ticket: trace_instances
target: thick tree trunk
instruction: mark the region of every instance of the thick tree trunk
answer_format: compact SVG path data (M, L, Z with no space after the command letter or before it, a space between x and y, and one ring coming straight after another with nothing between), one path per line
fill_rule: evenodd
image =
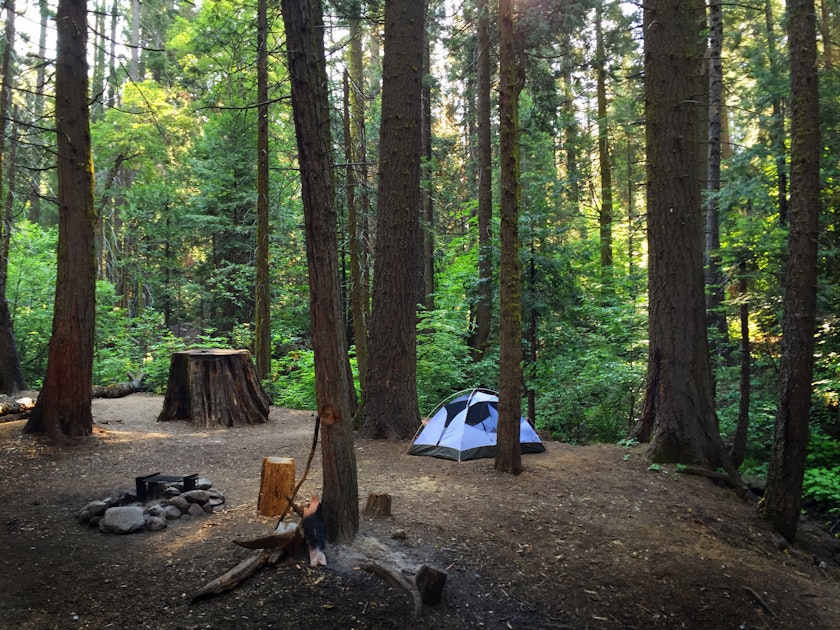
M369 280L367 246L368 237L366 228L369 209L367 186L364 74L361 18L353 15L350 19L350 52L347 103L347 133L348 139L346 148L347 166L348 227L350 257L351 289L351 307L357 367L362 405L364 405L367 377L368 359Z
M476 64L477 68L477 118L478 140L478 285L475 312L474 330L471 341L473 360L479 360L483 357L489 339L492 318L493 281L492 226L492 157L491 132L491 90L490 37L489 33L490 11L487 0L482 0L477 5L478 23Z
M57 46L55 116L57 133L59 224L56 289L52 330L44 384L33 412L24 430L28 432L47 432L55 441L62 442L67 438L92 434L93 425L91 406L92 372L95 323L95 234L96 216L93 199L93 174L89 125L87 43L87 5L85 0L60 0L56 20L58 37Z
M500 79L499 98L500 120L500 178L501 194L500 217L501 256L500 260L499 405L498 429L495 468L501 472L516 474L521 473L520 420L521 414L522 354L520 240L518 228L520 195L518 135L518 100L522 85L515 40L513 0L501 0L499 5L500 53Z
M352 385L339 282L336 211L332 175L330 112L323 37L324 29L320 0L282 0L282 9L287 39L287 52L304 209L310 300L310 316L315 363L316 393L322 430L323 506L327 538L331 541L349 541L358 531L359 515L357 474L352 425L355 399L351 397Z
M250 355L246 350L204 349L172 353L167 389L162 410L157 421L187 420L201 428L233 427L267 422L270 402L256 375Z
M721 149L723 110L723 75L722 60L723 38L723 21L721 0L712 0L709 4L709 43L708 79L709 91L708 122L707 180L705 263L707 307L707 314L710 330L714 333L713 346L718 350L717 354L728 355L728 328L725 314L721 311L724 301L724 289L719 252L720 246L720 223L718 197L721 184Z
M255 332L254 343L256 372L259 379L264 379L271 374L271 344L269 270L269 132L268 117L269 113L268 92L268 57L267 46L268 28L266 0L258 0L257 38L257 77L258 81L257 98L257 219L255 274Z
M798 528L802 487L809 434L809 414L811 405L818 260L818 242L820 191L820 144L815 9L813 0L792 0L788 5L788 31L791 77L791 199L785 284L780 392L776 416L773 447L769 466L764 506L764 513L779 533L792 543Z
M411 438L420 422L416 378L416 311L417 295L420 191L422 52L426 3L416 0L391 0L385 4L385 46L383 62L383 85L381 115L379 203L375 249L373 299L369 339L369 359L364 432L368 437L404 439Z
M706 90L701 80L702 47L701 28L704 12L703 1L650 0L644 9L646 132L648 168L649 312L649 340L648 385L641 427L653 430L650 454L654 460L690 463L714 468L729 462L718 429L713 397L712 376L706 330L705 297L703 278L703 222L698 141L698 124L701 104L700 95Z

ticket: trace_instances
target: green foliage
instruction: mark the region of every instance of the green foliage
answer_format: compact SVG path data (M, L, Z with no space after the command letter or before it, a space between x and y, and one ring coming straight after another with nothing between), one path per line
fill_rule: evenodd
M810 438L805 473L803 481L803 499L806 505L810 503L812 507L823 513L835 516L840 516L840 441L820 433L812 433Z
M584 305L567 314L576 320L557 327L544 341L547 349L528 375L528 383L537 393L537 426L550 431L555 438L571 443L615 442L625 436L633 423L641 401L645 365L645 347L639 336L644 319L634 310L615 306Z
M317 402L315 386L314 353L310 348L299 348L290 351L282 357L273 361L272 375L266 384L267 391L275 404L282 407L309 410L317 410Z
M22 368L27 384L31 387L40 388L46 369L48 346L52 324L53 304L55 289L57 229L41 227L24 219L14 225L11 232L7 288L7 298L14 327Z

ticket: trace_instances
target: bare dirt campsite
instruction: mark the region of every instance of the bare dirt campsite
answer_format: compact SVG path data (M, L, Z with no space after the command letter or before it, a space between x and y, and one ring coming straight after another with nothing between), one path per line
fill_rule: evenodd
M359 535L350 547L327 546L328 567L310 568L305 552L262 570L226 594L191 602L193 593L253 553L232 543L271 534L277 520L256 514L263 456L294 457L301 472L312 441L313 413L271 407L269 424L202 431L185 422L156 422L164 398L138 393L123 399L94 399L95 434L59 451L40 438L21 434L22 420L0 424L1 513L0 627L35 629L70 628L703 628L840 628L840 541L810 522L803 523L798 544L786 547L752 506L709 479L681 474L668 467L651 471L640 449L608 445L578 447L549 441L545 453L525 456L525 471L519 478L497 474L490 459L460 463L406 455L407 443L356 441L361 503L372 492L392 495L391 517L362 519ZM76 515L87 502L133 486L135 477L156 472L200 475L225 494L225 504L212 515L173 520L166 529L126 535L107 534L77 523ZM441 603L414 617L410 595L358 567L368 561L412 572L425 563L448 574ZM320 451L298 498L306 498L320 491Z

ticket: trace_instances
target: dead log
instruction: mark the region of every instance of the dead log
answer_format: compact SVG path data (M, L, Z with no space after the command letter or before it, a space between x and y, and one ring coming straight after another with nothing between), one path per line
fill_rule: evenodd
M422 613L423 602L418 588L416 584L393 569L374 563L360 564L360 568L384 580L395 588L405 591L411 599L413 604L413 616L416 617Z
M391 516L391 494L383 494L371 493L368 497L366 505L363 511L364 515L376 518L383 517Z
M24 417L28 415L31 410L35 408L35 399L28 397L24 397L16 399L10 397L2 396L0 399L0 416L13 415Z
M250 353L246 350L210 349L201 349L172 353L166 393L163 406L157 421L187 420L202 428L234 427L268 422L270 400L258 379Z
M303 537L298 527L288 523L287 528L271 537L283 538L283 542L258 550L226 573L211 581L191 595L190 601L193 602L211 597L235 588L266 565L275 564L299 550L303 544ZM249 543L236 543L247 548Z
M111 384L106 386L96 385L92 387L92 398L120 398L135 393L143 391L143 381L145 378L145 374L141 374L130 381Z
M447 577L446 573L423 564L415 575L406 575L386 566L371 562L360 564L360 568L384 580L393 586L406 592L412 600L413 608L413 615L417 618L422 612L423 604L437 605L441 600Z

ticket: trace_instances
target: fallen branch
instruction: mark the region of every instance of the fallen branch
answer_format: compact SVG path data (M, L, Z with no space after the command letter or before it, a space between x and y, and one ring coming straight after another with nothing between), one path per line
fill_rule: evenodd
M28 397L24 397L16 399L4 397L0 401L0 416L15 415L15 419L20 419L27 416L35 406L35 399Z
M189 600L193 602L211 597L232 589L245 581L267 564L275 564L295 552L302 546L303 538L298 527L294 525L294 529L271 536L266 538L284 538L283 542L262 548L224 574L208 583L193 594ZM247 548L248 543L236 543Z
M440 601L447 577L446 573L423 564L415 575L407 576L388 567L372 562L358 565L361 569L379 577L396 588L403 590L410 596L414 607L413 616L418 617L422 612L423 604L437 605Z
M412 600L414 609L413 616L416 617L420 615L422 611L423 603L419 590L415 583L394 570L384 566L374 563L360 564L360 568L384 580L395 588L400 589L406 592Z
M745 586L744 589L755 598L758 603L767 611L772 618L776 618L776 614L766 601L753 589L749 587Z
M92 386L92 398L117 398L126 396L133 393L143 391L143 381L146 375L142 373L135 378L127 382L117 383L105 386L98 385Z

